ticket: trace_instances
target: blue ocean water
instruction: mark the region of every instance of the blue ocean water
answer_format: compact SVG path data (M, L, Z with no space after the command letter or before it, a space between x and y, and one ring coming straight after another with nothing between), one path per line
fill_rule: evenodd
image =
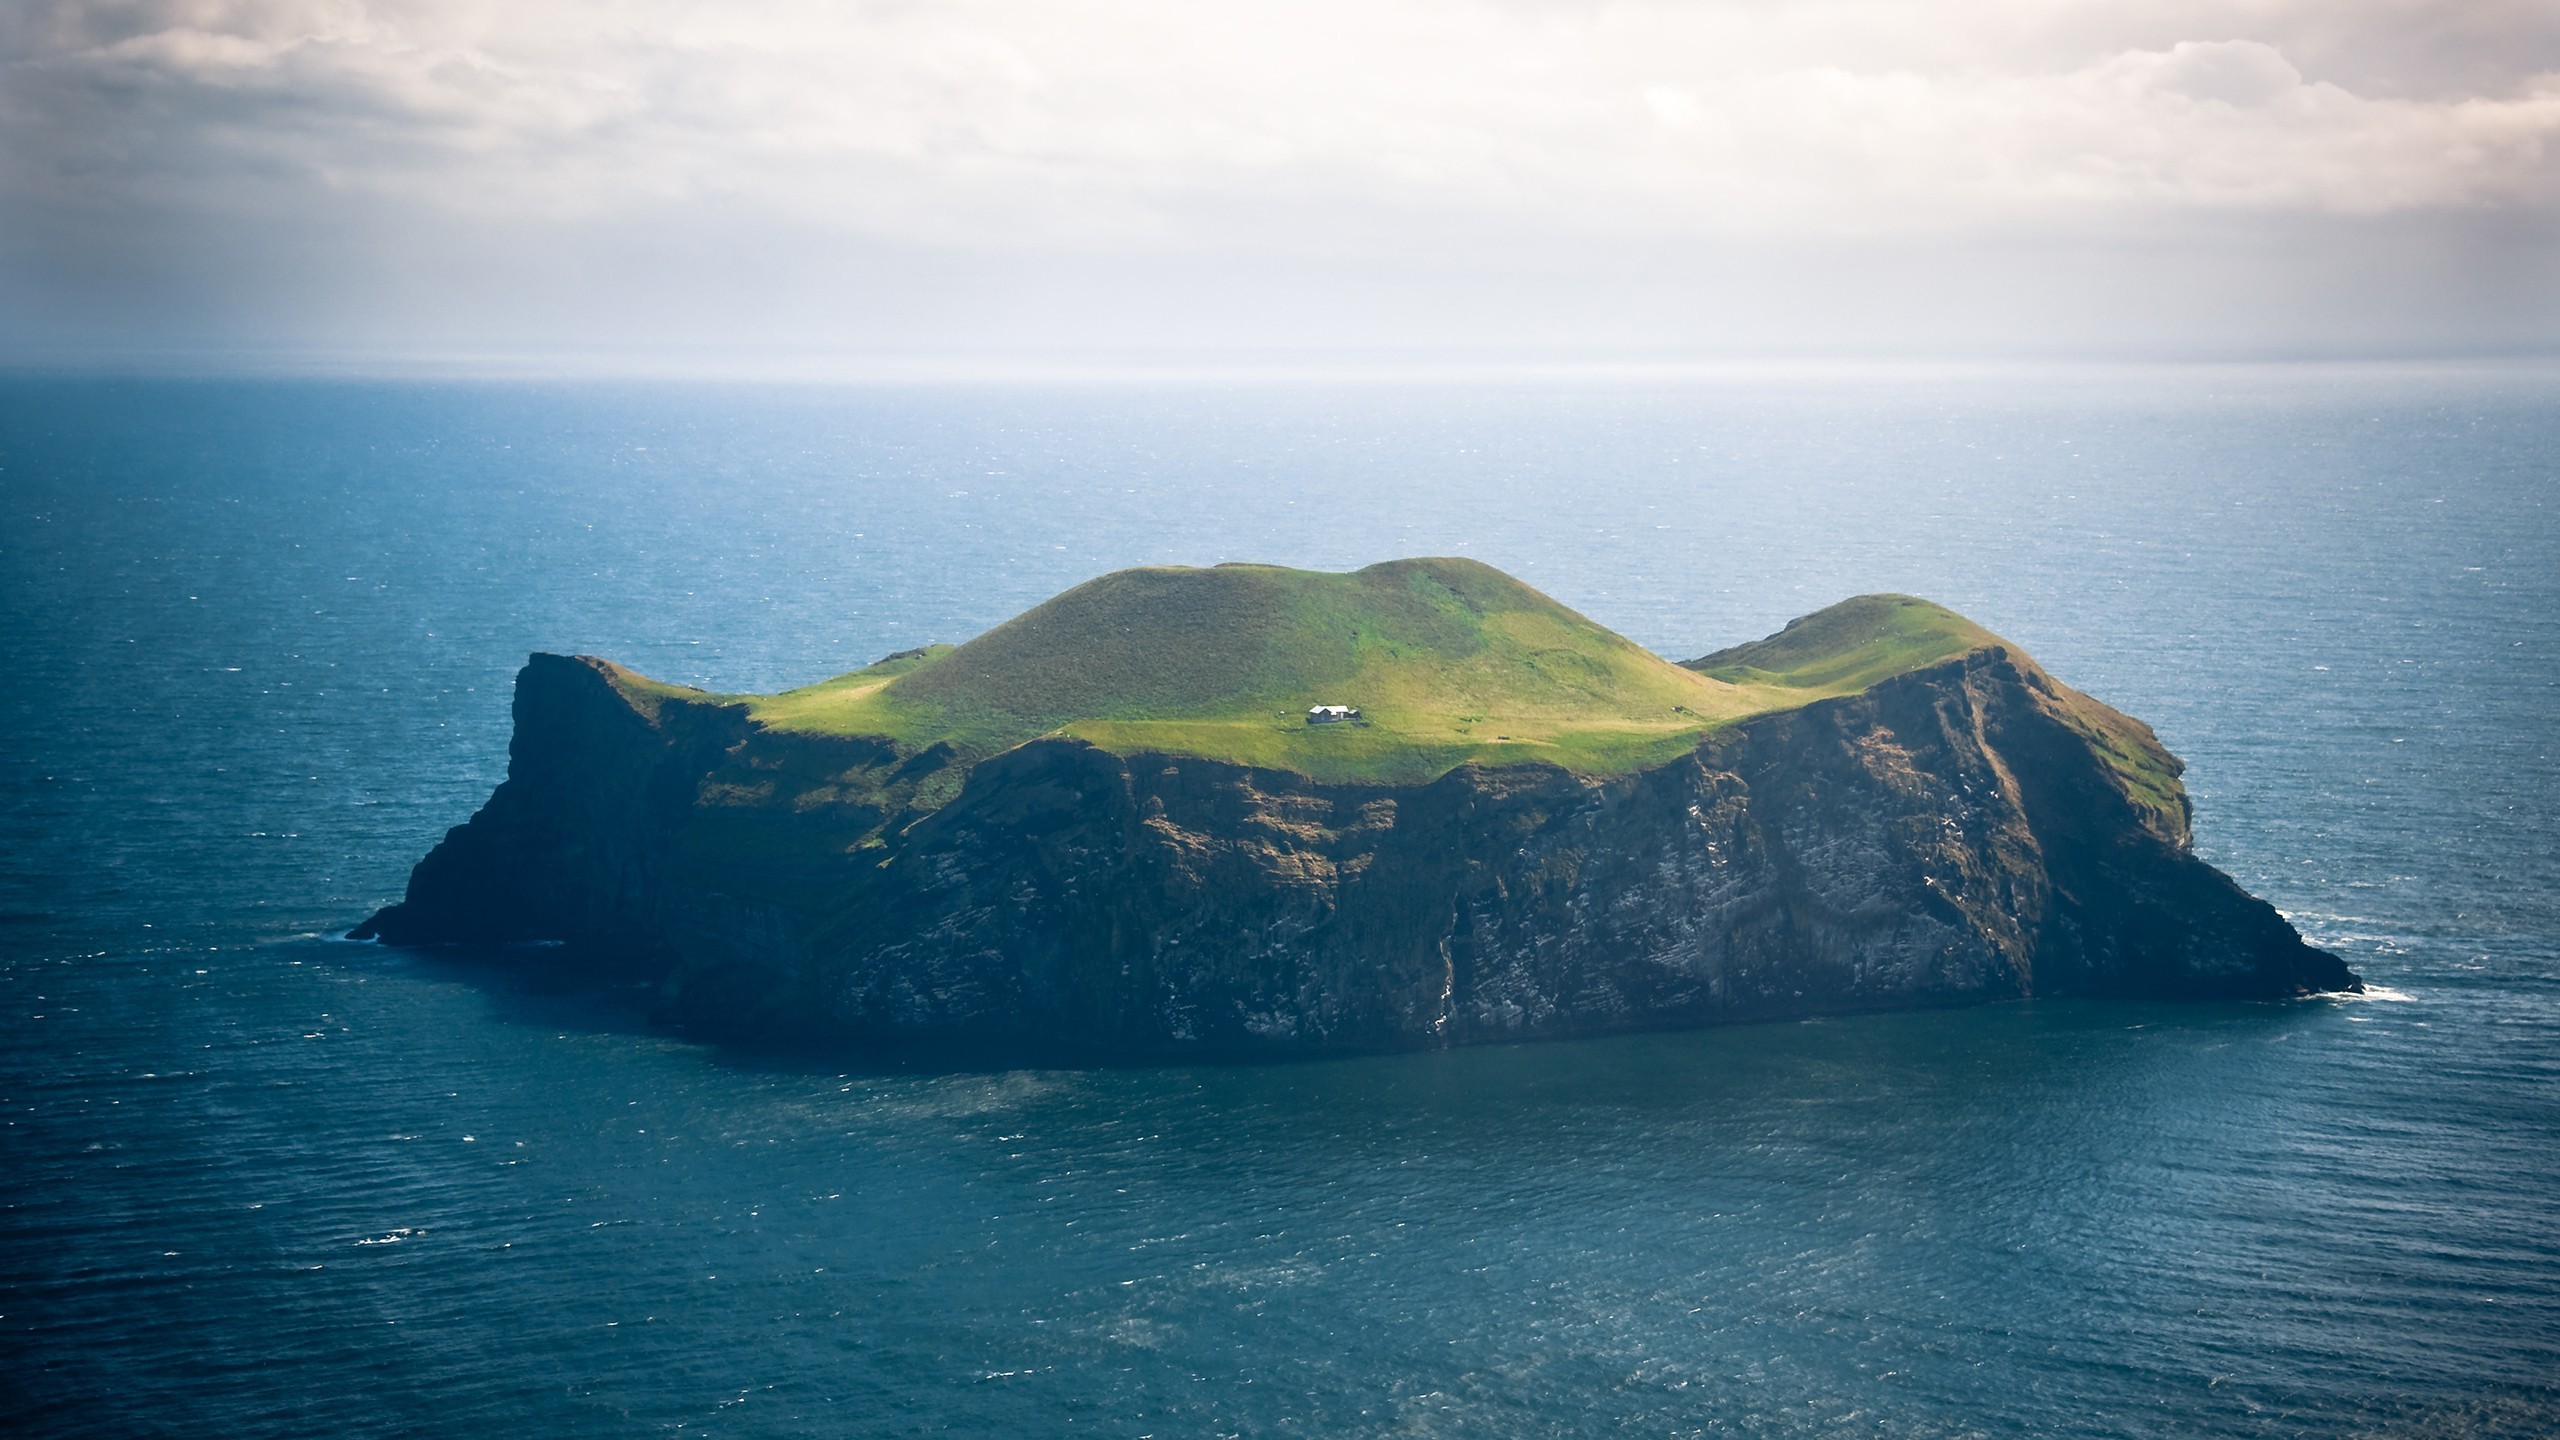
M2197 369L1671 380L869 387L8 379L0 393L0 1192L0 1429L23 1436L137 1434L2539 1436L2560 1428L2560 375L2547 370ZM2200 848L2380 987L2365 1000L2182 1007L2053 1003L1282 1066L919 1075L722 1051L650 1031L631 996L542 974L540 952L426 956L337 942L503 774L511 673L532 648L602 652L666 679L744 690L808 681L924 640L961 639L1075 581L1120 565L1246 558L1333 568L1428 552L1476 555L1676 658L1732 643L1861 590L1928 594L2017 639L2065 679L2145 718L2190 762Z

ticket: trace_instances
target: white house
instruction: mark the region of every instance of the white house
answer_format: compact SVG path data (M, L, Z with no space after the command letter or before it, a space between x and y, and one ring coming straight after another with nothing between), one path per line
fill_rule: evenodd
M1310 707L1307 713L1307 724L1312 725L1336 723L1357 719L1361 713L1357 708L1338 704L1320 704Z

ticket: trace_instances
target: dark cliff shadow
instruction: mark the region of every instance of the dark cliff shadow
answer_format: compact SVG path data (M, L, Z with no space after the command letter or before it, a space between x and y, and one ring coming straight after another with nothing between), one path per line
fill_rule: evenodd
M341 963L364 964L470 986L495 1019L511 1024L571 1033L682 1036L682 1031L661 1023L655 1015L656 985L632 978L627 969L551 942L467 943L403 946L374 941L347 941L368 959Z
M721 1068L762 1074L889 1077L986 1076L1031 1071L1071 1071L1103 1076L1193 1072L1214 1089L1260 1080L1324 1087L1330 1075L1359 1075L1362 1086L1388 1082L1410 1100L1441 1092L1453 1103L1501 1094L1520 1102L1541 1094L1558 1102L1644 1105L1650 1097L1694 1097L1703 1082L1758 1091L1799 1086L1832 1096L1930 1074L1956 1098L1971 1084L1997 1089L2045 1070L2057 1046L2077 1050L2088 1037L2148 1033L2193 1047L2266 1042L2328 1019L2341 996L2244 1001L2027 1000L1763 1017L1555 1037L1388 1050L1132 1052L1087 1047L917 1045L887 1049L792 1036L756 1039L689 1026L662 1007L656 982L634 979L627 963L553 942L362 945L384 963L473 988L496 1020L529 1028L686 1041Z

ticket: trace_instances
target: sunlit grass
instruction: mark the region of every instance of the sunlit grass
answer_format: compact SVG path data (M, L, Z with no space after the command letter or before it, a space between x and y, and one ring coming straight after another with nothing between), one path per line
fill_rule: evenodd
M2054 682L2012 645L1951 611L1908 595L1857 596L1794 622L1776 635L1675 666L1495 569L1464 559L1394 561L1341 575L1253 565L1124 570L1081 585L961 646L932 646L800 689L767 696L712 696L610 667L617 687L649 715L673 697L741 702L767 730L883 738L910 755L941 743L968 762L1046 735L1074 736L1116 753L1187 755L1293 772L1332 782L1419 783L1459 766L1544 762L1584 775L1624 774L1672 760L1720 726L1866 689L1890 677L1990 647L2002 647L2123 781L2132 800L2184 828L2179 767L2145 725ZM1360 722L1309 727L1306 708L1327 702L1358 706Z
M1395 561L1343 575L1251 565L1121 571L1078 587L960 647L940 647L779 695L747 698L754 718L772 729L885 736L907 749L943 742L980 757L1046 734L1072 735L1119 753L1165 752L1296 771L1322 780L1413 783L1465 764L1552 763L1583 774L1624 773L1673 758L1720 724L1864 687L1875 679L1967 651L1993 637L1939 607L1901 597L1870 597L1849 621L1793 631L1710 674L1672 664L1494 569L1465 559ZM1319 702L1358 705L1361 722L1310 728L1304 712Z

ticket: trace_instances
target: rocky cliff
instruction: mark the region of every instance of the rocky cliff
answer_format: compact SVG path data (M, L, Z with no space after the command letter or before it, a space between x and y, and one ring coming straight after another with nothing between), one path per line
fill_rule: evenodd
M2254 998L2358 987L2347 968L2191 852L2177 764L2142 726L2059 685L2008 645L1989 642L1841 695L1712 727L1671 760L1604 775L1547 763L1463 763L1419 783L1320 780L1293 770L1046 735L991 753L766 726L748 703L655 686L601 660L536 655L519 676L509 779L415 869L407 895L357 932L392 942L562 940L657 982L670 1016L725 1036L1022 1059L1389 1049L2042 996Z

